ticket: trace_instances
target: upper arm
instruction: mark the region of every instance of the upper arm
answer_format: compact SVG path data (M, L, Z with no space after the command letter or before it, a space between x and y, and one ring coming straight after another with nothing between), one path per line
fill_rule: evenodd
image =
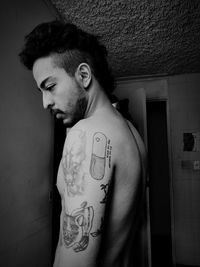
M96 255L98 245L100 241L102 225L109 186L112 170L111 153L111 149L110 141L104 132L93 132L85 130L76 129L72 129L69 133L64 147L61 165L63 173L64 183L63 182L64 192L63 196L64 202L62 214L62 235L66 256L71 259L71 262L76 262L77 266L90 266L88 261L92 261L92 255ZM85 258L85 263L83 262L83 258Z

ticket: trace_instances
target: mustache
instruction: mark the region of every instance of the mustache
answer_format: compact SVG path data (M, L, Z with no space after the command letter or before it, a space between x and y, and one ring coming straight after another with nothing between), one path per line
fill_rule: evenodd
M51 114L55 116L57 116L55 115L59 113L60 114L64 114L64 112L58 109L50 109Z

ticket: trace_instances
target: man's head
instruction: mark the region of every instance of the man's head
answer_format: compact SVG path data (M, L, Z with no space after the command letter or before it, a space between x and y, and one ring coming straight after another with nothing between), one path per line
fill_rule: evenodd
M109 69L106 57L107 53L105 47L100 44L95 36L82 31L72 24L67 24L57 21L43 23L39 25L29 34L25 38L25 45L22 51L19 55L22 62L29 70L32 70L34 78L40 91L43 93L43 102L44 108L48 108L55 114L57 118L61 118L66 126L71 126L84 117L88 104L88 90L94 77L104 91L108 94L112 92L114 88L113 79Z
M70 76L74 76L77 68L81 63L86 63L90 66L92 74L99 83L100 85L108 95L114 90L114 84L112 75L107 62L107 52L105 47L99 43L98 38L77 28L75 25L68 23L63 23L58 21L49 22L40 24L31 32L25 37L25 45L22 51L19 55L22 63L31 71L36 60L40 58L55 55L56 57L56 62L57 66L65 69L65 70Z

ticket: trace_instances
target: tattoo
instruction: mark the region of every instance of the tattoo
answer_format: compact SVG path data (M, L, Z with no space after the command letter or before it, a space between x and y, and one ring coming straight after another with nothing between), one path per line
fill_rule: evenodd
M110 140L108 140L107 151L107 152L106 156L109 162L109 168L111 168L111 158L112 146L110 144Z
M103 218L101 218L101 223L100 228L96 230L96 231L91 233L92 238L93 237L96 237L100 235L101 233L102 235L103 224L104 220L103 222Z
M107 140L106 136L102 133L100 132L98 132L94 134L93 138L92 153L90 167L90 173L93 178L97 180L101 180L104 176L105 172L106 156L106 152Z
M92 206L86 207L88 202L84 202L81 204L81 208L74 210L70 215L65 213L63 219L63 236L65 247L68 248L72 247L75 252L79 252L85 250L87 247L89 243L89 234L92 228L93 223L94 211Z
M85 190L85 183L86 173L83 172L83 165L84 161L86 158L86 136L84 132L80 130L73 130L73 138L75 135L74 141L71 142L67 148L66 153L63 157L62 160L62 166L63 168L65 181L67 186L67 190L68 196L74 197L74 196L83 194Z
M101 184L100 186L101 190L103 190L105 194L104 198L100 201L101 204L105 204L107 200L108 196L108 194L109 184Z

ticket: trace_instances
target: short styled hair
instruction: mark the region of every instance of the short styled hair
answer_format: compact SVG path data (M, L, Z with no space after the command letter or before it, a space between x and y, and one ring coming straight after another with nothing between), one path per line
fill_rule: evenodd
M34 62L40 58L55 55L57 65L65 69L65 70L69 75L74 76L76 70L79 64L84 62L89 65L94 76L104 90L109 95L114 89L115 85L112 73L107 61L107 49L99 41L98 37L82 30L73 24L59 21L48 22L42 23L35 27L29 34L25 36L25 43L23 48L19 55L21 62L30 70L32 70Z

